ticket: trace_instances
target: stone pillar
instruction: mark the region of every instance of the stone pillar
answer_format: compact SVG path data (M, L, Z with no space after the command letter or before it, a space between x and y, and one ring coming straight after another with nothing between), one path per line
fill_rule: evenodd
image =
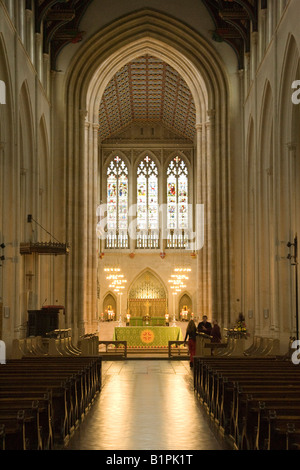
M35 38L35 54L36 64L35 64L37 72L37 75L40 81L42 82L42 36L40 33L36 33Z
M97 192L98 170L98 124L94 124L85 119L85 113L81 114L81 125L83 129L84 140L80 154L81 162L80 180L81 196L79 203L79 211L78 232L80 233L79 242L79 261L78 265L80 282L79 289L79 313L78 324L81 335L87 333L92 333L96 331L98 318L97 313L97 243L98 243L96 230L97 220Z
M33 36L33 30L32 26L33 18L33 14L32 10L27 9L25 10L26 20L26 36L25 40L26 44L26 48L29 56L31 59L32 63L34 62L33 55L33 40L32 42Z
M206 211L207 215L206 219L207 229L207 262L209 283L208 288L209 304L210 312L212 317L218 317L223 314L222 303L222 279L219 278L217 272L218 266L221 266L222 261L220 257L221 228L219 206L218 207L217 197L219 194L219 189L218 170L217 166L222 163L217 161L217 157L215 151L216 140L215 129L215 110L212 109L207 111L208 120L206 123L206 157L205 162L207 183L206 202L207 206Z
M296 189L298 184L297 177L296 161L297 149L297 145L293 142L287 143L288 153L288 162L289 176L288 178L289 182L288 186L289 190L288 200L289 210L289 217L290 221L289 225L290 229L290 242L293 243L294 238L296 234L297 208L297 193ZM296 319L295 321L296 313L296 289L300 285L296 286L295 277L295 268L291 262L290 275L290 289L291 307L290 311L291 319L292 331L296 331ZM299 253L299 247L298 250Z
M203 282L203 249L198 253L197 262L197 290L196 307L195 312L196 316L200 314L203 310L204 295ZM198 124L196 127L196 173L197 171L196 179L197 183L201 181L202 173L201 163L202 137L202 125ZM202 194L201 196L202 185L198 184L196 186L195 198L196 196L196 207L202 203ZM198 222L196 219L195 228L195 241L196 243L197 235ZM197 213L194 213L194 217L197 217Z

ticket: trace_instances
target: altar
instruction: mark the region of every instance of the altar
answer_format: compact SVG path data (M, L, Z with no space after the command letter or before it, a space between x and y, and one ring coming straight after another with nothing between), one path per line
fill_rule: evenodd
M183 337L182 332L180 327L154 326L129 326L127 327L115 327L113 339L115 341L127 341L127 347L137 348L164 347L168 347L168 341L182 341Z

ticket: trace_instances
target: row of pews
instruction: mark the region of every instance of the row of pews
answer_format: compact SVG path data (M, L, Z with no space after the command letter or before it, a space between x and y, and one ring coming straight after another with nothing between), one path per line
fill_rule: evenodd
M88 334L81 336L78 343L78 347L74 346L72 339L71 329L57 329L46 334L46 337L36 336L32 336L21 339L14 339L12 345L12 359L21 359L22 357L41 356L50 356L54 357L63 356L78 356L82 355L87 356L94 356L99 354L99 339L97 334Z
M76 357L64 356L52 357L48 356L40 357L35 356L9 360L5 365L0 365L0 450L53 450L66 445L75 430L81 423L101 389L101 358L81 356Z
M195 357L194 364L194 388L199 400L203 403L222 435L229 440L233 448L240 450L300 450L300 366L293 364L291 360L280 357L242 357Z

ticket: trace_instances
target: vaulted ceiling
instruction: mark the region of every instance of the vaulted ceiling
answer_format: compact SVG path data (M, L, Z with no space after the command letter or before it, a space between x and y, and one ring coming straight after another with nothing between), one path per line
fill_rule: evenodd
M173 130L181 136L192 140L194 135L196 119L195 107L192 95L184 80L170 65L152 56L145 55L129 63L119 70L106 87L101 103L99 116L100 130L100 139L102 140L112 135L132 122L153 122L160 123Z
M132 122L141 121L159 122L164 125L171 128L183 137L193 139L195 128L195 108L191 93L184 81L174 69L157 58L149 56L143 56L126 65L115 75L106 88L102 101L99 113L100 135L101 140L112 136ZM36 32L43 32L44 38L44 52L50 54L51 60L51 66L55 71L57 58L60 52L66 45L83 41L85 32L80 29L81 22L89 6L95 0L35 0L35 24ZM250 37L251 31L256 31L258 23L258 8L267 8L267 0L195 0L205 5L214 23L214 29L211 33L212 40L218 42L225 42L231 46L236 54L239 68L243 69L245 53L250 51ZM31 0L26 0L26 8L31 9Z

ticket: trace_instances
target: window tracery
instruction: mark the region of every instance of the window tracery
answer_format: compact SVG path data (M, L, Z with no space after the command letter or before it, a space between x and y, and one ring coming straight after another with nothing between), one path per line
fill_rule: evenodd
M137 170L137 248L158 248L159 244L159 216L158 193L158 168L152 159L147 155L140 163Z
M188 170L186 165L182 158L176 156L170 163L167 170L167 228L168 232L167 247L170 248L188 248L188 230L189 226L188 207Z
M128 168L122 159L117 155L110 163L107 172L107 227L106 248L128 248Z

